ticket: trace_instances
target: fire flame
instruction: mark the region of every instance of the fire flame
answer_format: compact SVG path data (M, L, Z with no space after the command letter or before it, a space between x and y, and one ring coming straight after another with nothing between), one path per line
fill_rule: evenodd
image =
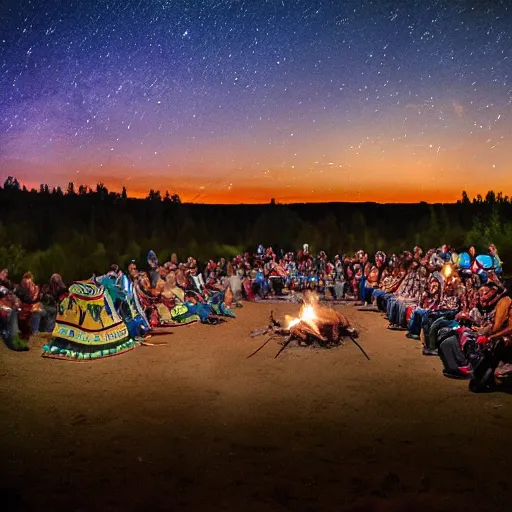
M300 318L295 318L291 320L288 325L288 329L289 329L295 325L296 325L300 322Z
M305 322L309 322L313 321L316 317L316 315L313 306L309 305L305 305L301 313L301 320Z
M312 305L306 304L301 309L301 311L298 317L291 320L288 325L288 329L301 322L309 323L312 327L316 328L314 321L316 318L314 307Z

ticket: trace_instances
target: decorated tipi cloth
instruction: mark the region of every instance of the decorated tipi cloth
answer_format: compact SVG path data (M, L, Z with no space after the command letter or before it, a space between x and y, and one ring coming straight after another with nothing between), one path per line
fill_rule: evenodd
M196 312L187 303L179 303L169 309L164 303L156 303L155 313L157 316L159 326L175 326L190 325L201 320Z
M43 347L43 356L72 360L87 360L116 355L131 349L135 346L135 342L131 339L126 325L115 310L112 300L102 287L91 281L74 282L70 287L68 295L60 302L53 337L49 344Z

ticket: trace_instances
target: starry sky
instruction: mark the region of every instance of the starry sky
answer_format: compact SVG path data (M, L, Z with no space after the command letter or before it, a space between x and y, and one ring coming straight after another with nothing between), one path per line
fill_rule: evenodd
M184 201L215 203L268 203L272 197L281 202L366 201L389 202L453 202L465 188L472 196L492 188L512 196L512 4L507 0L383 0L374 2L362 0L3 0L0 4L0 180L15 174L26 186L105 183L112 191L126 185L129 196L144 197L150 188L178 193Z

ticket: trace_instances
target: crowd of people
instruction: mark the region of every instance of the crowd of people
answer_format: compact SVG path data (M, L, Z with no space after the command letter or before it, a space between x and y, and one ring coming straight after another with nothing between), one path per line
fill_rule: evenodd
M40 332L52 332L55 326L58 306L61 299L67 292L67 288L58 274L52 276L49 283L42 286L37 285L31 272L26 272L23 276L19 285L12 282L9 278L8 268L0 269L0 332L7 345L15 350L29 350L25 341L33 334Z
M174 253L168 262L160 263L156 254L150 250L143 271L132 261L124 273L116 264L107 272L67 288L58 273L53 275L48 285L38 286L28 271L17 286L9 280L8 269L0 270L0 325L5 342L14 350L26 350L29 336L39 332L54 332L54 339L43 350L49 355L85 359L117 353L112 344L131 346L128 339L135 343L148 338L154 327L184 325L195 322L216 323L234 315L233 309L242 306L242 300L299 300L305 290L313 291L326 301L351 301L362 309L383 311L389 322L388 329L405 331L408 338L422 341L424 356L440 356L444 366L444 375L451 378L470 379L470 387L475 391L489 390L512 373L512 345L509 338L512 334L512 303L502 279L502 263L493 244L486 254L477 254L474 248L459 252L446 245L424 252L420 247L389 256L379 250L372 258L362 249L353 255L337 255L330 259L323 250L316 254L311 253L307 243L297 253L278 251L260 245L255 254L246 253L230 259L211 260L201 265L192 257L180 262ZM87 330L83 326L89 313L91 324ZM89 343L95 348L82 350ZM97 332L90 326L98 322ZM113 329L120 324L124 330Z

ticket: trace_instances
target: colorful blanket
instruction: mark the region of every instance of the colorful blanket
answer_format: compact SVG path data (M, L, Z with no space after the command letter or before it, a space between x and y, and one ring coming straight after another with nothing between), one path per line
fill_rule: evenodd
M71 284L68 293L59 304L56 323L53 333L53 338L48 345L43 346L43 356L71 360L90 360L120 354L135 347L135 342L131 339L126 325L116 311L110 295L105 292L104 288L91 281L81 281Z

